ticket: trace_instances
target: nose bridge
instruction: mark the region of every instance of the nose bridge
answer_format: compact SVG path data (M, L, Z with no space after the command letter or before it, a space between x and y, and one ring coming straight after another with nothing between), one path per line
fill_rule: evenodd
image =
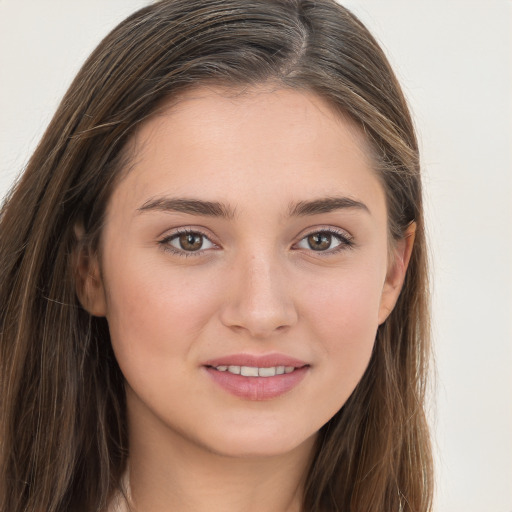
M227 326L245 329L254 337L265 337L280 329L293 325L297 319L291 288L286 279L284 263L279 257L271 251L255 250L238 255L233 272L233 283L232 292L223 313L223 321Z
M281 285L278 278L279 273L277 267L279 266L271 255L266 255L262 254L256 255L253 254L247 258L246 267L247 278L246 282L247 292L246 298L248 303L253 305L253 309L264 311L267 304L272 304L282 294Z

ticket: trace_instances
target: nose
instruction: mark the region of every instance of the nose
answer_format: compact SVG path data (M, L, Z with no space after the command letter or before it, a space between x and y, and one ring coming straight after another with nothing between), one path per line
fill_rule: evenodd
M221 311L221 320L224 325L234 330L245 332L255 338L267 338L279 331L283 331L292 326L297 322L298 317L292 293L293 283L286 279L286 274L277 262L269 257L252 255L241 261L237 262L231 270L227 287L227 296Z

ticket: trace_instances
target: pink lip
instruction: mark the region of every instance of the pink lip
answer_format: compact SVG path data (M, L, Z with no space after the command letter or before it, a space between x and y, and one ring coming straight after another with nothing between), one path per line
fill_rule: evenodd
M215 383L231 394L243 399L255 401L269 400L285 394L299 384L309 371L310 366L303 361L280 354L269 354L261 356L246 354L235 354L207 361L203 367ZM239 366L262 367L285 366L294 366L295 370L290 373L278 375L271 377L248 377L231 373L227 371L218 371L213 367L220 366L231 366L229 365Z
M216 366L229 365L256 367L291 366L298 368L305 367L307 363L298 359L290 357L286 355L277 353L272 353L263 355L241 354L232 354L209 360L203 363L204 366Z

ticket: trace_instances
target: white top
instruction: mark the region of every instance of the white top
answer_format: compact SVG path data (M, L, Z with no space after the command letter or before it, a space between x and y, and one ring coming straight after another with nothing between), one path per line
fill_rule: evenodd
M128 469L123 476L120 483L120 488L113 498L108 508L108 512L134 512L130 506L131 498L129 480L129 474Z
M125 497L120 493L117 493L116 495L110 504L108 510L108 512L130 512L130 510L127 502Z

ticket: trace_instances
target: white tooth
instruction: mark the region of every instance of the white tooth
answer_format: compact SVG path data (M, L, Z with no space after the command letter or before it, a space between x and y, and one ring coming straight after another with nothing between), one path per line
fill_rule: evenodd
M230 365L232 366L228 366L228 371L231 373L236 374L240 374L241 372L241 368L240 366Z
M286 366L284 370L286 374L293 372L295 368L296 367L290 366Z
M285 373L285 367L283 366L277 366L276 369L276 375L280 375Z
M219 371L225 372L228 368L228 366L220 365L222 366L218 366L215 368Z
M258 367L253 367L241 366L240 369L240 373L242 376L257 377L258 375Z
M258 375L261 377L266 377L275 376L276 374L276 369L275 367L271 367L267 368L263 367L258 369Z

